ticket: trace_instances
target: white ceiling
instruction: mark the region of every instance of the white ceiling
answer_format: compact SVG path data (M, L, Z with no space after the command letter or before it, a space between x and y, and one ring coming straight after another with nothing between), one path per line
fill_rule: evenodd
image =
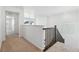
M55 14L64 12L78 8L79 8L79 7L74 6L76 7L68 6L25 6L24 9L24 11L29 10L36 14L37 15L42 15L49 16Z

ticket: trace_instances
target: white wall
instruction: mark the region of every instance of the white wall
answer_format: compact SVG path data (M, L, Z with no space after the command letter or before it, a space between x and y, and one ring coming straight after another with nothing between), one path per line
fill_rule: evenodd
M5 20L3 7L0 7L0 49L1 47L2 41L5 40Z
M33 21L34 22L34 26L36 21L34 10L29 8L30 7L25 8L24 6L24 17L28 19L23 20L25 21L28 20L29 21Z
M0 49L1 47L2 39L4 39L2 31L3 31L2 27L3 29L2 25L3 26L2 22L3 24L2 18L1 14L2 16L2 7L0 7Z
M24 7L24 17L30 18L28 17L32 18L35 18L35 15L34 10L27 8Z
M45 42L45 37L44 33L45 35L43 28L43 26L39 25L23 25L22 28L22 34L24 38L33 44L37 47L41 49L42 50L43 50L45 46L44 42L45 44L44 40Z
M47 24L47 16L42 16L38 14L41 12L42 12L42 10L38 12L36 12L36 8L35 10L33 6L33 8L31 7L24 7L24 16L28 18L34 18L35 25L44 25L46 28ZM38 8L40 8L39 6Z
M75 48L79 48L79 9L76 9L72 10L72 9L69 11L57 14L50 16L49 15L48 21L48 25L47 23L48 27L50 27L56 25L57 25L57 27L61 34L65 40L65 45L68 47Z
M44 27L47 27L47 16L36 16L36 25L44 25Z

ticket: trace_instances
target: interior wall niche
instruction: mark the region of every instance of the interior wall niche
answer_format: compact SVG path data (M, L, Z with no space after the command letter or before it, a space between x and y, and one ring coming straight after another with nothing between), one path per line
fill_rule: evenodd
M29 25L34 25L35 23L35 18L29 18L25 17L24 22L24 24Z

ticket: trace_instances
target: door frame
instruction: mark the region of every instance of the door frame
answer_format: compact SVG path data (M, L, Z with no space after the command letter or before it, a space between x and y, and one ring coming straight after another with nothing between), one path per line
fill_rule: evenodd
M6 14L7 12L12 13L14 13L18 15L18 37L20 36L19 32L20 34L20 30L19 19L19 12L17 12L5 10L5 38L6 36Z

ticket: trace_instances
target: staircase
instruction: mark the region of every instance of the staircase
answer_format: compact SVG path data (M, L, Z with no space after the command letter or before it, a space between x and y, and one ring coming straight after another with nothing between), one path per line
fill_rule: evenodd
M45 51L50 47L56 43L58 41L64 43L64 40L57 28L56 24L54 27L55 28L47 28L43 29L45 30L45 37L46 35L45 44L45 49L42 51Z

